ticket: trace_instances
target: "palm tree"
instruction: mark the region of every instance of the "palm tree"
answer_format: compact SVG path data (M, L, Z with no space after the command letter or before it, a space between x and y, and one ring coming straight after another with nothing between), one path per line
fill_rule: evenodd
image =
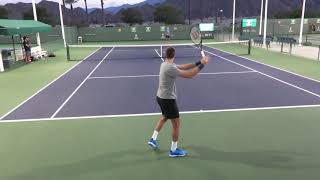
M86 13L86 20L88 23L88 11L87 0L84 0Z
M66 8L65 5L65 0L62 0L62 1L64 8Z
M104 26L105 25L104 14L104 2L103 1L105 0L101 0L101 6L102 20L102 25Z
M73 4L77 3L79 0L65 0L65 3L70 4L70 7L72 15L73 15Z

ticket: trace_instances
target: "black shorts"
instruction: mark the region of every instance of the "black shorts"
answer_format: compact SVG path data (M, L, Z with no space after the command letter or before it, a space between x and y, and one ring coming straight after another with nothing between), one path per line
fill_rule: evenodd
M163 116L168 119L175 119L180 117L179 114L179 110L175 99L164 99L157 97L157 102L159 105L161 109L162 113Z

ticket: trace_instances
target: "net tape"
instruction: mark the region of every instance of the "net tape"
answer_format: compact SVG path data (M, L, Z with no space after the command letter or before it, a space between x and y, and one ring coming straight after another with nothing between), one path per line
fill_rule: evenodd
M167 47L173 47L177 49L176 53L176 57L184 57L201 56L200 52L196 46L192 43L181 43L177 44L137 44L115 45L92 44L72 45L67 45L68 58L70 61L70 56L77 53L77 51L81 51L81 49L85 48L98 49L106 48L110 49L113 48L112 52L114 59L135 59L152 57L157 58L162 57L160 58L165 58L165 51ZM214 45L228 45L232 44L236 45L235 48L242 47L244 55L250 47L249 45L248 47L249 41L247 40L243 41L239 41L219 42L211 42L203 43L203 46L214 47Z

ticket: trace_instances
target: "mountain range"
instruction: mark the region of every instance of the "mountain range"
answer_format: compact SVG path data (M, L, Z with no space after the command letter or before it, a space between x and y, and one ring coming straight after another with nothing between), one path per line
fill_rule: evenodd
M121 14L124 9L132 7L140 10L145 21L152 21L155 8L161 5L168 5L173 6L179 10L187 20L189 12L189 0L147 0L137 4L129 5L131 4L126 4L116 7L109 7L104 10L105 14L105 21L109 23L121 22ZM190 15L191 19L197 19L205 17L210 17L221 16L230 18L232 16L233 4L233 0L190 0ZM260 12L261 0L237 0L237 7L236 11L237 17L246 17L259 16ZM284 12L296 9L302 5L302 0L269 0L269 16L280 11ZM73 14L69 8L64 8L64 15L66 24L80 24L86 22L86 14L84 8L79 8L74 8ZM14 4L10 3L2 6L7 9L9 14L9 19L22 19L25 12L31 9L31 3L18 3ZM59 17L58 3L44 0L37 4L38 6L46 9L50 17L52 17L51 22L53 24L59 24ZM89 9L88 19L89 23L102 23L101 13L101 9ZM308 0L306 6L306 11L320 11L320 0ZM223 13L222 13L218 10L223 10Z
M144 5L151 5L153 6L157 4L160 4L166 1L164 0L147 0L136 4L130 5L132 4L125 4L120 6L114 7L110 7L106 8L106 11L112 13L110 14L115 14L119 12L120 10L129 8L133 8L140 7Z

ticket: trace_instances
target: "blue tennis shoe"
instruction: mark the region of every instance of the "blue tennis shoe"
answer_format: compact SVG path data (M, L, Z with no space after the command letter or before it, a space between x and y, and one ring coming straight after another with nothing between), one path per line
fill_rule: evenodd
M152 138L148 141L148 144L152 149L157 150L160 148L157 142L157 141Z
M183 157L187 155L187 152L185 150L179 149L178 148L174 151L170 151L169 154L170 157Z

